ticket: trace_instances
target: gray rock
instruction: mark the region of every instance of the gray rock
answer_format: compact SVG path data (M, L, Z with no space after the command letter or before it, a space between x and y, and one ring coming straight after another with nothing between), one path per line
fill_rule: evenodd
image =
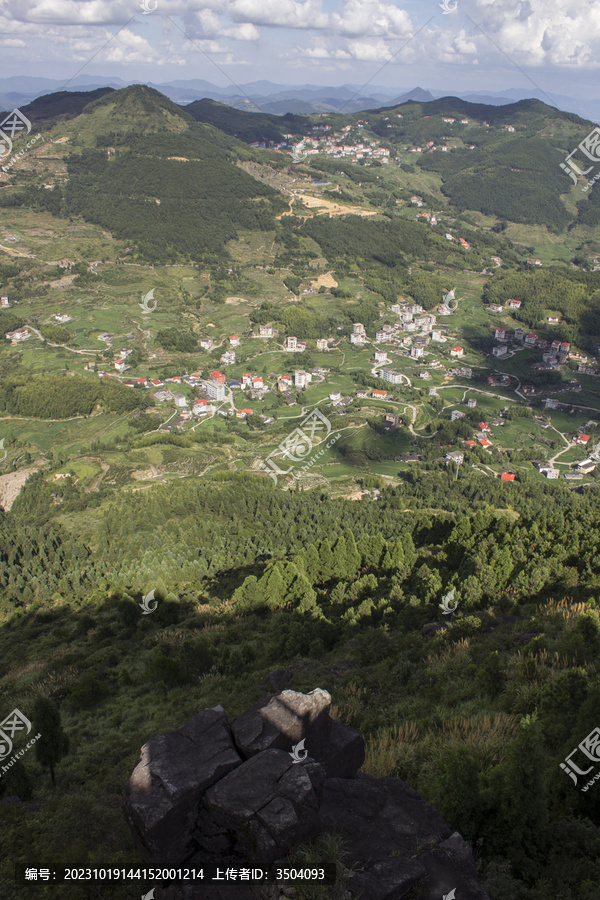
M445 630L449 627L447 622L434 622L432 623L427 623L422 626L422 633L424 637L431 637L435 636L439 632Z
M298 764L293 762L289 753L274 748L255 755L222 779L204 794L203 804L215 823L232 836L232 849L256 864L270 864L287 853L292 846L315 835L319 829L318 813L326 774L319 764L311 760Z
M318 760L324 767L327 777L346 778L353 778L365 761L365 747L363 738L359 731L343 724L336 720L331 720L331 726L329 738L326 749Z
M234 867L256 865L265 869L279 862L284 867L290 851L299 843L326 831L336 831L343 838L350 896L367 900L401 900L414 890L425 900L438 900L454 888L458 899L489 900L478 881L471 848L458 833L452 834L441 816L408 785L397 778L377 779L358 771L364 760L364 743L359 732L329 718L330 694L318 689L306 695L287 690L276 696L270 694L234 722L231 731L222 707L202 711L179 730L148 741L126 788L125 813L139 848L149 864L173 867L179 865ZM157 887L158 900L233 900L260 895L265 900L279 897L277 885L257 889L243 884L197 885ZM300 762L293 762L292 747L304 739L308 756ZM233 742L234 735L247 759L243 762Z
M212 785L243 762L233 744L227 718L222 705L200 712L182 727L168 734L153 738L142 747L141 756L125 788L124 812L141 853L149 864L176 866L188 856L190 840L202 794Z
M249 758L262 751L272 749L291 751L293 746L302 740L306 741L305 748L312 758L318 758L325 750L331 725L329 714L331 699L329 693L318 688L306 695L286 689L276 696L268 695L248 711L234 720L231 729L238 750L244 757Z
M289 683L291 676L289 669L284 670L279 669L269 672L264 681L264 682L272 691L277 692L281 690Z
M437 848L423 858L423 863L427 871L427 883L436 886L436 890L427 895L428 899L435 900L455 888L457 898L465 897L471 900L489 900L489 897L479 884L476 873L476 868L471 848L458 832L454 832L449 838L439 844Z
M351 895L372 900L400 900L416 885L426 892L422 895L429 900L438 900L453 887L457 887L457 897L467 897L471 900L490 900L478 884L475 867L469 847L458 834L452 835L444 820L431 805L422 800L416 791L399 779L393 778L377 779L359 772L355 779L327 778L319 815L323 830L335 830L343 836L348 864L355 866L348 882ZM464 894L458 889L459 885L465 887Z

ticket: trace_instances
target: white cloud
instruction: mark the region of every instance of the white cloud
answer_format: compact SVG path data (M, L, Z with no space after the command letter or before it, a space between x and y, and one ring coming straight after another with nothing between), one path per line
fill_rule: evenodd
M600 0L479 0L459 1L455 15L443 16L436 0L406 9L407 0L338 0L336 8L328 7L329 0L160 0L153 15L143 16L137 0L0 0L0 43L9 49L39 40L34 56L43 56L40 42L45 41L47 59L63 59L71 52L79 61L83 44L88 44L91 56L109 35L136 17L127 27L129 34L120 43L111 42L97 59L137 64L143 59L163 60L161 38L155 39L156 52L150 47L151 35L168 36L175 46L176 63L191 56L182 35L176 35L167 17L182 23L192 41L208 41L207 51L232 59L232 46L249 45L264 40L259 52L276 59L304 59L316 65L326 61L380 63L393 58L395 64L415 64L429 59L433 65L474 65L478 60L507 69L511 61L519 67L541 67L595 69L600 65ZM306 48L289 51L291 34L305 36L297 42ZM134 33L147 35L147 42L133 38ZM56 28L54 40L48 41L49 28ZM418 31L432 14L434 18L422 31ZM278 29L276 41L272 39L273 29Z
M136 34L128 29L123 29L107 46L103 56L106 61L117 63L143 63L154 62L160 59L156 49L142 36Z
M299 29L324 29L330 26L330 16L323 12L321 0L230 0L226 4L226 9L229 15L236 21L246 21L258 25Z
M342 13L334 13L331 17L331 28L335 33L354 37L383 36L394 38L402 36L408 36L413 30L409 14L395 5L374 0L345 0Z

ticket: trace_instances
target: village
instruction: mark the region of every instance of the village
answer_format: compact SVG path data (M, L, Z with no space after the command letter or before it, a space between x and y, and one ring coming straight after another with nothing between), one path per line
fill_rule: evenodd
M153 402L170 410L158 431L184 433L218 417L240 420L250 418L268 426L274 424L278 414L272 403L278 396L286 409L300 406L302 413L316 404L303 396L316 385L325 386L331 377L332 365L313 365L311 369L291 366L291 371L254 373L250 370L228 377L227 370L238 366L235 352L250 340L260 357L265 342L284 357L307 353L336 354L350 349L365 359L365 371L377 386L363 384L346 391L332 386L325 395L320 391L320 406L339 415L356 413L356 402L374 404L385 432L391 434L406 426L413 432L420 407L444 396L457 382L474 383L478 366L471 351L453 338L452 319L461 297L453 310L446 304L455 297L451 290L433 312L426 311L420 304L400 299L379 316L391 320L368 330L362 322L354 322L350 333L332 337L323 336L309 341L295 335L282 336L273 324L261 324L248 333L221 338L201 337L198 346L209 354L220 348L221 369L207 367L162 378L136 374L137 364L129 365L134 349L125 345L114 351L113 372L97 362L87 362L83 369L103 379L115 379L128 388L148 390ZM508 361L521 351L539 351L540 358L530 363L531 371L554 370L576 365L578 374L596 375L597 367L562 340L546 341L518 326L513 329L491 325L489 360ZM488 390L505 389L552 412L571 409L571 401L562 403L554 394L581 389L577 381L543 389L521 383L508 373L496 370L487 376ZM484 416L474 427L472 436L462 438L463 450L449 450L445 457L447 465L463 465L466 452L476 447L491 453L506 423L502 409L487 422ZM566 446L549 461L535 460L530 464L541 475L554 480L562 474L554 460L568 449L588 451L590 436L582 426L567 436L560 432ZM569 470L562 473L565 479L578 482L592 473L599 461L600 444L587 457L569 461ZM485 395L485 389L477 387L476 392L465 390L462 404L452 404L448 409L450 422L461 421ZM5 334L12 347L42 335L35 327L25 326ZM490 304L485 308L490 315L520 310L522 302L511 298L504 304ZM77 318L66 311L49 317L63 326ZM102 331L96 338L111 349L117 335ZM515 480L515 472L505 467L496 476L507 482ZM407 403L404 392L418 390L423 399ZM413 450L396 457L406 462L420 458ZM9 305L9 297L1 297L0 304ZM550 422L539 417L544 429Z

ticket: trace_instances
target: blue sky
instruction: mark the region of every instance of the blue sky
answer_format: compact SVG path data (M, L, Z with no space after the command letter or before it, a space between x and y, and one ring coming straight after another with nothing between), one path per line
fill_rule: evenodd
M528 89L535 83L542 91L585 98L599 97L597 84L600 55L600 0L445 0L455 11L444 14L439 1L393 2L386 0L145 0L154 11L144 15L139 0L0 0L0 37L3 76L36 75L67 80L77 73L112 75L123 79L160 82L201 77L221 86L263 79L286 84L363 84L368 81L397 88L399 93L417 86L443 91L498 91L509 88Z

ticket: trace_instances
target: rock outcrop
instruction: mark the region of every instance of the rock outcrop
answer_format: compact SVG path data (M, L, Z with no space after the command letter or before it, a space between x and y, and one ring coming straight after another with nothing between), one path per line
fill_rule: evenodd
M458 833L453 834L435 809L399 778L374 778L359 771L366 755L361 733L330 718L330 694L318 688L306 695L289 690L269 695L229 724L223 706L203 710L175 732L149 740L125 788L124 812L138 848L148 867L208 866L260 866L267 869L286 864L286 856L299 843L333 830L342 835L349 867L345 874L347 896L375 900L399 900L416 888L425 900L437 900L455 888L457 899L490 900L479 884L470 848ZM273 889L239 884L156 887L156 898L243 900L249 898L277 896Z

